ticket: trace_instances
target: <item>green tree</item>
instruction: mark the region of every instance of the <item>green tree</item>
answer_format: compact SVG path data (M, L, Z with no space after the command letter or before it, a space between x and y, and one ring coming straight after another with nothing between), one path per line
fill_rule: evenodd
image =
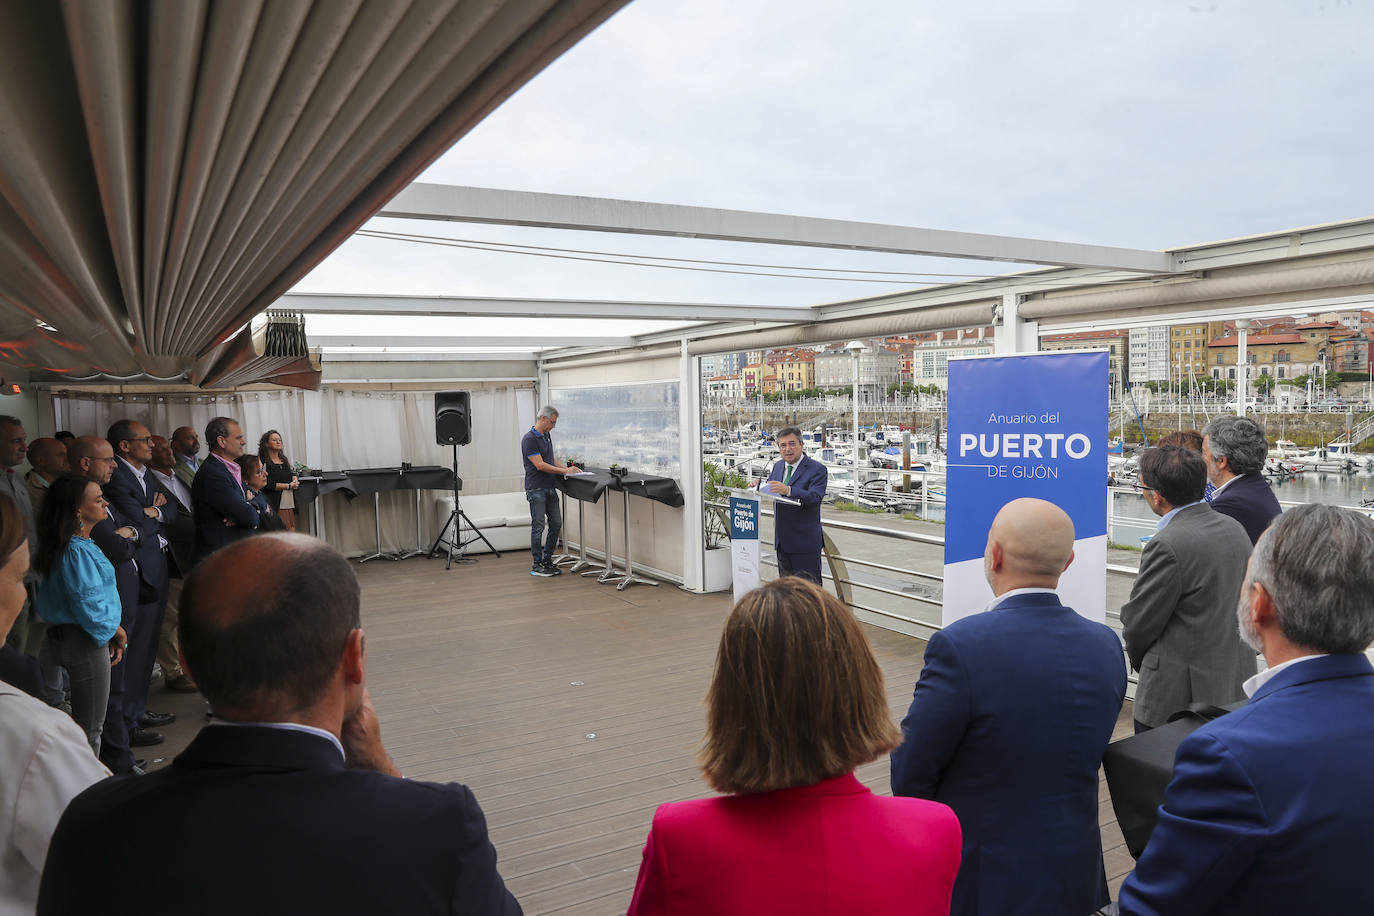
M1262 374L1253 380L1254 390L1260 394L1268 394L1273 388L1275 384L1275 380L1272 375Z

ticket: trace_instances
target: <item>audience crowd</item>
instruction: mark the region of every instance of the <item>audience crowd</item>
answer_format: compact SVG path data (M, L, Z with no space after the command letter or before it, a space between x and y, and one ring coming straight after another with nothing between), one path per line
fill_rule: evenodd
M905 719L895 725L883 676L863 629L847 606L803 577L781 577L743 596L725 622L708 691L700 771L719 796L664 804L653 815L628 916L671 914L1092 914L1118 905L1120 914L1374 912L1374 888L1361 871L1374 849L1365 818L1374 807L1374 671L1364 653L1374 637L1374 521L1351 510L1310 504L1281 514L1257 469L1254 424L1218 421L1142 456L1139 488L1160 520L1122 617L1123 639L1058 600L1059 577L1073 561L1074 526L1061 508L1035 498L1009 502L992 521L983 562L994 602L931 637ZM404 779L386 750L366 684L368 653L354 568L323 541L293 533L295 478L277 430L263 432L254 456L237 420L214 417L203 433L183 426L164 439L132 419L113 423L105 437L61 435L28 443L19 420L0 416L0 721L0 913L517 913L477 800L466 786ZM1189 705L1230 703L1234 709L1182 739L1155 830L1115 904L1109 903L1099 824L1098 770L1122 708L1128 662L1141 676L1133 710L1138 733L1158 727ZM172 716L147 707L156 664L168 690L200 690L216 715L170 765L147 773L132 750L159 743ZM855 777L854 768L890 754L892 798L875 794ZM158 893L130 897L122 890L152 862L159 863Z

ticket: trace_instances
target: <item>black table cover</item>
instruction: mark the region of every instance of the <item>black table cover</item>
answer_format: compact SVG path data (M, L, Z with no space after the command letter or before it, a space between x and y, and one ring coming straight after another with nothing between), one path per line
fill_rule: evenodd
M422 466L404 470L398 467L384 468L351 469L343 472L351 482L349 500L359 496L403 490L452 489L454 478L452 469L438 466ZM461 489L461 478L458 485Z
M450 490L454 489L455 477L452 468L439 466L419 466L403 471L401 475L403 488L415 490ZM462 485L461 478L457 478L457 486L461 491Z
M597 468L582 468L583 471L589 472L590 476L559 476L558 487L570 497L579 501L595 503L600 500L603 492L614 485L614 479L607 469Z
M615 488L628 493L653 500L674 508L683 507L685 499L676 481L670 478L633 472L628 472L625 476L617 479Z
M309 476L300 478L300 485L295 495L294 500L298 509L308 505L318 497L339 490L343 490L349 499L356 497L356 492L352 488L352 484L349 478L341 472L326 472L318 477Z

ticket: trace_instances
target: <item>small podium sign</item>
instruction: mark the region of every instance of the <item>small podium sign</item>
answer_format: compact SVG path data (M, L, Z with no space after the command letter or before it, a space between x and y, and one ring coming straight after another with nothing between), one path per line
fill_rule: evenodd
M760 586L760 555L759 540L760 500L758 495L746 493L742 495L732 495L729 500L733 582L733 598L736 603L747 592Z

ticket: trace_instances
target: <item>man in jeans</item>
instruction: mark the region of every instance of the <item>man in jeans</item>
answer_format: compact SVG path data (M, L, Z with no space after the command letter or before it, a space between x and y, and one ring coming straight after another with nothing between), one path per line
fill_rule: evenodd
M521 452L525 475L525 494L530 505L532 566L531 575L545 577L560 575L561 571L552 564L553 552L561 533L562 517L555 475L567 475L579 472L575 465L564 466L555 462L550 432L556 424L559 412L551 406L545 406L540 411L534 426L522 437Z

